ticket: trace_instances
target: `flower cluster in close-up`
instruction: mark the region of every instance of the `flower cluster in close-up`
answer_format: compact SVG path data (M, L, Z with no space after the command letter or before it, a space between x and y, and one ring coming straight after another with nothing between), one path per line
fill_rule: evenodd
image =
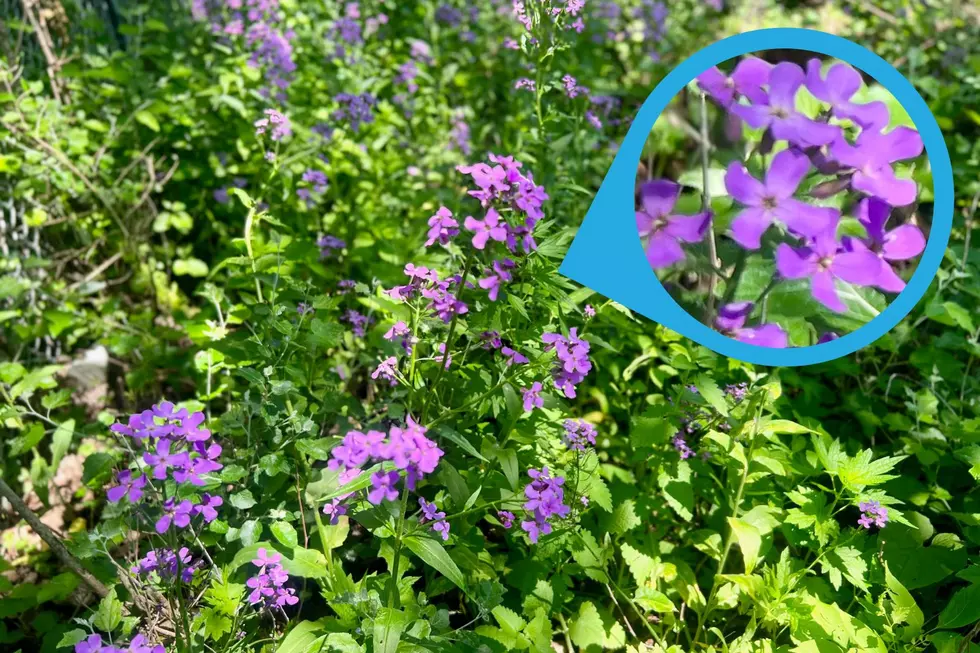
M913 163L923 152L923 141L912 125L893 125L894 109L881 100L860 101L866 87L861 73L845 63L809 59L805 69L792 61L771 61L747 55L728 74L715 67L697 77L696 88L712 100L724 129L718 146L702 141L702 163L681 181L701 189L700 211L686 214L677 210L682 198L684 185L665 179L640 182L636 222L649 263L681 304L721 333L747 344L775 348L816 344L842 335L875 317L894 294L901 292L926 242L915 207L920 191ZM703 133L710 139L709 113L702 103L691 118L704 124ZM720 164L727 153L733 160L722 168L710 168L709 160ZM692 272L698 280L682 278Z

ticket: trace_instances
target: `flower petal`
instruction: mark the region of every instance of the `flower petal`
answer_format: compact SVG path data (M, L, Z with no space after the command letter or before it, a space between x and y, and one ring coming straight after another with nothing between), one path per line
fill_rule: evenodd
M792 198L781 200L774 212L774 218L787 226L792 231L802 236L815 237L835 226L840 216L839 210L829 207L817 207Z
M666 217L675 206L680 190L680 186L670 180L654 180L643 184L639 190L641 203L645 212L653 218Z
M916 201L917 187L914 181L907 179L900 179L896 177L892 168L888 164L868 170L859 170L854 173L852 180L852 187L882 199L892 206L906 206Z
M846 282L861 286L870 286L875 285L881 270L881 259L872 252L858 250L850 252L844 252L836 255L831 265L831 270L834 275Z
M736 339L747 344L764 347L775 348L786 348L788 345L788 337L785 331L778 324L765 324L757 326L739 329L734 334Z
M757 57L749 56L741 60L734 68L731 78L735 85L736 90L747 97L752 103L766 103L767 95L762 87L768 85L773 65Z
M850 120L865 129L879 132L889 123L890 117L887 105L880 101L875 101L870 103L858 104L848 102L837 105L834 109L834 113L838 118Z
M730 112L738 116L753 129L758 129L767 126L772 122L773 118L770 107L763 105L750 105L735 104L730 107Z
M861 75L852 67L844 63L837 63L829 69L826 80L826 88L831 99L827 101L833 104L839 104L847 101L860 89L862 82Z
M761 236L772 223L772 215L764 209L758 208L749 208L741 212L732 222L731 229L733 239L744 248L752 250L757 249L761 246Z
M733 102L735 94L735 90L729 82L728 78L715 66L701 74L696 78L700 88L717 101L723 106L727 107Z
M875 285L882 290L893 293L898 293L905 289L906 284L887 261L880 260L881 265L879 275L876 281Z
M760 206L766 193L766 188L762 183L749 174L744 165L737 161L730 164L725 176L725 185L728 192L734 199L746 206Z
M766 173L765 186L768 194L780 199L791 197L810 168L810 160L806 155L787 148L774 156Z
M826 145L834 141L842 133L838 126L812 120L801 114L795 112L784 118L774 119L772 123L772 134L778 140L785 140L801 147L812 147Z
M880 137L880 150L878 154L879 158L890 163L896 161L914 158L920 155L923 150L923 143L921 137L917 131L907 126L900 126Z
M646 250L648 262L655 269L659 269L668 267L684 259L685 255L681 246L675 238L662 232L657 232L651 237Z
M669 235L677 239L690 243L700 242L704 238L711 220L712 215L710 211L690 216L675 215L668 218L668 222L664 230Z
M874 243L879 244L883 243L885 235L884 227L887 222L891 212L891 205L876 197L869 197L861 200L858 205L857 212L857 218L865 228L869 237Z
M919 228L911 224L904 224L890 231L885 235L882 253L885 259L892 260L908 260L920 255L925 248L926 242L924 235Z
M771 106L775 106L795 109L795 97L799 88L803 84L805 76L801 67L791 62L783 62L778 64L771 70L769 81L769 98Z
M783 278L790 279L797 279L811 277L817 270L817 263L809 256L809 252L804 248L796 249L785 243L781 243L777 248L775 254L776 269Z
M811 293L815 299L828 308L836 312L841 313L846 312L846 307L838 296L833 276L829 271L824 270L818 272L811 277Z

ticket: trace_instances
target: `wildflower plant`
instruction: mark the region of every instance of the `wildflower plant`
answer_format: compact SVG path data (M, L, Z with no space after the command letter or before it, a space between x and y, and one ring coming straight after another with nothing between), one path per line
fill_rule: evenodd
M747 344L776 348L806 346L848 333L875 317L905 285L927 243L921 225L928 220L928 206L919 205L920 196L931 191L922 141L913 125L902 123L901 109L874 98L861 73L845 63L810 58L805 68L791 61L769 61L751 54L728 66L730 73L716 67L702 73L685 94L699 142L699 162L675 179L638 179L636 223L647 259L669 291L687 310L721 333Z

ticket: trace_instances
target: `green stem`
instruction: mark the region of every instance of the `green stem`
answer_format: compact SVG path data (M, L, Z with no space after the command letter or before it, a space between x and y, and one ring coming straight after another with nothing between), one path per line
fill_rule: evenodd
M399 605L398 578L403 535L406 518L408 495L408 491L403 489L402 494L401 507L394 551L391 575L391 585L387 605L389 609L394 609Z

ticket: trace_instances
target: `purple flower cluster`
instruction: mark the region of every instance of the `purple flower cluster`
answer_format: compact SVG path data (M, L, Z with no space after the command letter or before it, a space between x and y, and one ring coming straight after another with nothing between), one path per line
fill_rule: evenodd
M884 102L859 104L852 101L862 84L861 75L847 64L834 63L824 75L820 60L813 59L805 69L789 61L773 65L753 56L739 61L729 76L714 67L698 77L699 87L727 112L727 117L765 131L764 146L786 145L773 156L763 174L755 178L740 160L729 164L724 180L727 193L741 208L730 224L729 237L746 251L760 250L768 233L777 275L766 292L782 280L807 280L813 300L837 314L849 310L839 293L842 287L873 287L886 292L899 292L906 286L892 265L917 258L926 247L922 231L911 223L887 227L893 208L914 204L918 192L914 180L897 177L892 164L920 156L924 147L917 131L903 126L884 132L891 116ZM641 187L637 224L651 266L659 270L685 261L684 244L701 243L711 226L710 211L691 216L671 215L680 191L674 182L658 180ZM732 338L755 345L780 348L790 346L785 327L774 323L749 324L760 299L724 304L714 317L713 326ZM859 200L849 209L866 231L864 236L843 236L838 233L843 210L797 199L801 187L809 188L808 197L823 201L845 191L856 191ZM804 87L825 106L817 118L803 113L797 106L798 92ZM804 181L814 172L831 180L804 186Z
M373 123L374 117L372 110L377 101L375 97L367 93L358 94L340 93L333 99L340 105L330 116L337 122L346 122L354 133L358 132L363 124Z
M461 315L468 312L468 306L458 298L457 290L460 280L456 277L440 280L437 271L410 263L405 266L404 272L409 278L409 283L401 286L397 286L387 291L388 295L396 300L405 301L411 299L418 294L429 301L429 309L446 324L450 323L454 315Z
M581 419L568 419L563 422L564 434L564 438L569 448L578 451L585 451L588 446L595 446L597 432L594 426L590 423Z
M296 193L299 198L305 201L308 208L316 204L313 195L321 195L327 190L328 182L327 178L324 172L314 169L307 169L302 175L301 180L306 186L297 189Z
M449 538L450 524L445 520L446 512L438 511L435 502L431 503L420 497L419 502L422 512L419 522L423 524L431 522L431 529L440 535L443 541L447 541Z
M465 156L471 155L472 149L470 141L471 135L471 131L469 126L462 111L458 111L453 115L452 125L449 134L449 148L458 151Z
M672 439L672 445L680 455L681 460L685 460L695 455L694 450L690 448L685 438L680 435L675 435Z
M210 21L212 33L227 38L244 36L246 46L252 50L248 65L263 68L267 85L261 92L267 97L274 96L278 101L282 101L296 69L291 42L295 35L293 31L280 29L284 19L279 11L279 0L192 0L191 12L196 21Z
M291 124L289 118L279 111L274 109L266 109L264 112L265 117L255 121L254 125L256 136L264 135L268 130L271 140L277 142L289 137L292 133Z
M211 437L210 431L201 426L205 418L202 412L190 413L184 408L178 409L170 402L164 401L147 410L131 415L125 424L117 423L109 427L113 432L134 439L144 448L142 459L146 469L137 473L127 468L117 473L116 484L107 490L108 501L116 503L126 496L132 504L139 503L144 497L144 488L153 481L166 481L171 478L177 485L205 485L202 475L220 470L224 466L218 462L222 449L217 443L206 444ZM203 515L205 522L213 521L217 515L216 508L222 504L221 498L204 493L196 504L189 499L178 500L173 497L166 498L162 505L162 514L154 526L159 534L166 532L172 524L180 528L187 528L193 516Z
M427 240L424 246L429 247L438 242L444 245L449 243L459 232L459 225L457 221L450 210L443 206L429 219L428 224L430 228L427 234Z
M411 332L408 326L402 321L397 321L382 337L390 342L400 338L400 343L402 348L406 354L411 354L413 346L411 339Z
M351 325L353 333L355 337L364 337L366 334L366 328L372 321L370 317L364 315L353 309L348 309L341 318L341 321L345 322Z
M168 580L179 578L181 582L187 583L191 581L194 574L200 566L201 561L194 561L187 547L183 547L177 552L168 548L151 550L131 568L132 573L142 576L147 576L155 572L162 580Z
M858 524L862 527L868 530L873 526L880 529L885 527L888 521L888 510L877 501L867 501L859 503L859 509L862 513L858 520Z
M414 490L418 481L434 471L444 453L436 444L426 436L426 429L409 417L405 428L392 426L387 435L380 431L349 431L331 453L327 469L350 473L354 470L360 470L366 465L391 461L397 470L405 470L405 486L410 491ZM392 501L398 498L398 491L395 486L400 477L399 471L379 471L371 474L371 489L368 493L368 501L376 506L386 499Z
M128 645L122 646L116 646L108 644L104 644L100 635L93 634L75 644L74 653L166 653L165 647L160 644L151 647L147 642L146 638L141 633L135 636Z
M270 555L265 548L259 548L257 552L257 558L252 560L252 564L258 567L257 574L246 581L246 586L252 590L248 596L249 603L271 611L277 608L282 611L286 605L295 605L299 601L294 589L285 587L285 583L289 580L289 576L280 563L281 555L275 552Z
M537 247L532 235L535 226L543 216L542 205L549 198L543 186L535 184L531 173L523 174L521 170L523 164L512 157L489 154L491 164L479 163L467 166L458 166L457 170L469 176L478 188L467 193L478 199L487 212L483 220L468 217L464 222L464 227L473 234L472 245L483 251L489 240L503 242L511 253L518 253L519 246L526 254Z
M563 392L566 397L571 398L576 397L576 385L582 381L591 370L592 365L588 357L590 345L587 341L578 337L577 327L572 327L567 337L558 333L546 332L542 336L546 351L555 350L557 358L552 374L555 387Z
M395 386L398 382L396 377L397 371L397 357L391 356L380 362L376 368L371 374L371 378L376 380L380 377L384 380L388 381L391 386Z
M540 470L528 469L528 475L532 480L525 488L524 493L527 500L522 508L529 513L530 519L522 520L521 529L528 533L529 538L532 543L537 543L541 535L546 535L552 532L552 527L550 521L553 517L564 518L570 513L570 507L564 503L564 493L563 489L564 477L550 477L548 467L544 467Z
M331 257L335 252L339 252L346 247L346 242L334 236L327 234L317 240L317 245L320 250L320 259L322 260Z

